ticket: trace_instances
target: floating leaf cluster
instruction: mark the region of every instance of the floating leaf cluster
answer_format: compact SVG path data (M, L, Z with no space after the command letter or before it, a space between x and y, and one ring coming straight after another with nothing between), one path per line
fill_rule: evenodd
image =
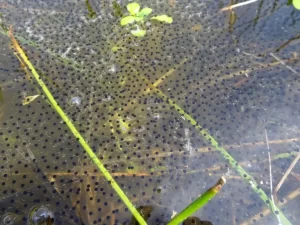
M144 23L147 16L152 13L153 10L151 8L147 8L147 7L140 10L140 6L138 3L134 2L127 5L127 9L130 14L130 15L123 17L120 22L121 25L124 26L135 22L140 23ZM173 21L172 17L170 17L166 15L159 15L151 18L151 20L155 20L167 23L172 23ZM136 26L135 24L136 29L135 30L131 30L131 32L134 36L141 37L145 35L146 34L146 30L140 27L142 27L142 26L137 24Z

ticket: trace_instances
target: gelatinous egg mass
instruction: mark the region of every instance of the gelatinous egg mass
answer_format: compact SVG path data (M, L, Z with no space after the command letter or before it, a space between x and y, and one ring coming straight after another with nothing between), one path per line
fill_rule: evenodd
M149 225L165 225L224 176L227 182L209 202L190 216L184 224L196 224L200 223L229 225L246 224L296 224L299 220L299 194L300 166L299 162L300 130L300 36L300 11L286 0L251 1L207 0L141 0L137 1L85 0L21 0L0 1L0 224L51 224L55 225L96 224L136 224L137 220L132 213L133 205Z

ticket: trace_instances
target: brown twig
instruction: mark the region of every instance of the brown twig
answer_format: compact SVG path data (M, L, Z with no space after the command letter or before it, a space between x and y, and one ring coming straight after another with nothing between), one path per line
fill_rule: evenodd
M298 181L300 181L300 175L296 173L291 172L291 175Z
M249 147L251 147L263 146L267 143L263 142L257 142L253 143L246 143L238 144L226 145L222 146L226 149L231 150L242 148ZM181 155L185 154L185 151L179 151L177 152L159 152L158 154L152 155L150 156L153 158L158 159L156 158L168 157L174 155ZM291 143L296 141L300 141L300 138L289 138L291 139L277 140L269 140L269 143L270 145L279 144ZM199 154L213 152L210 147L201 147L197 149L193 155L188 155L185 157L194 157L194 156ZM146 157L142 157L139 159L146 159ZM114 161L117 162L119 161Z
M283 176L274 190L274 193L273 194L276 201L277 201L277 194L282 185L287 178L288 176L291 172L294 167L298 161L300 157L300 151L298 154L292 162L287 170Z
M62 172L47 172L47 175L66 176L70 176L83 177L92 176L99 177L103 176L103 175L97 172L95 172L86 168L82 168L85 169L85 173L83 172L74 175L74 173ZM162 174L159 171L154 173L149 173L145 171L145 172L139 171L141 172L134 172L130 173L126 172L121 173L123 172L112 173L112 175L117 176L137 177L142 176L157 176ZM202 172L212 172L222 170L224 169L225 163L224 165L214 166L212 167L195 170L187 170L186 174L192 174ZM243 166L247 166L249 163L249 161L243 161L245 162L240 162L239 165ZM259 160L253 160L250 162L254 164L259 162L257 161ZM236 176L227 176L230 178L235 179L238 177ZM14 176L17 176L23 175L26 173L19 173ZM277 159L275 155L270 159L273 160ZM223 174L220 175L216 174L210 174L215 176L217 175L220 176ZM259 161L261 162L265 162L268 160L262 160L264 161ZM187 168L183 167L181 169L185 169ZM178 172L180 169L180 167L179 169L178 167Z
M283 63L288 63L293 62L298 60L298 59L294 57L290 57L292 58L286 60L282 60L282 62L278 61L270 63L266 63L266 64L256 62L257 66L258 67L249 67L248 69L244 69L238 70L234 72L224 75L217 75L221 73L219 72L218 72L214 75L218 77L217 80L210 81L208 84L207 81L205 81L198 85L193 86L193 88L201 88L205 86L211 86L226 80L234 78L241 76L246 76L256 71L277 66Z
M111 215L110 225L114 225L115 223L115 213L114 215L113 211L115 207L114 203L112 203L114 202L110 203Z
M233 73L227 74L229 75L223 75L225 76L218 78L221 79L229 79L238 76L246 74L246 73L249 74L254 71L255 68L251 68L244 70L240 70ZM255 69L258 69L256 70L263 69L264 69L272 67L277 66L282 63L278 61L274 62L265 64L261 63L258 63L259 67ZM282 62L286 63L296 61L297 59L296 60L293 56L292 58L286 60L282 60Z

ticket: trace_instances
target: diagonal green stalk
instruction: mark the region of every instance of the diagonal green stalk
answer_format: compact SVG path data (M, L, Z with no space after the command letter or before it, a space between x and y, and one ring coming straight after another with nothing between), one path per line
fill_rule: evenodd
M211 199L215 197L215 196L220 190L226 182L225 178L221 177L215 185L207 190L206 192L202 194L194 201L189 205L182 211L178 214L170 221L169 221L167 225L177 225L182 222L198 210L208 203Z
M212 147L221 153L222 156L228 161L232 168L234 168L245 181L249 184L254 191L260 198L260 199L264 201L273 213L273 214L278 216L283 225L291 225L291 223L284 215L279 208L275 205L273 207L272 201L266 194L259 186L256 182L238 163L224 148L220 146L213 136L212 136L204 129L188 114L182 109L172 100L165 95L161 91L157 89L158 91L157 90L158 95L168 102L168 104L174 107L184 118L188 120L190 124L196 128L196 129Z
M283 225L292 225L291 223L285 216L277 206L272 204L272 201L266 194L259 186L249 173L247 173L229 153L222 147L218 143L214 137L210 135L208 131L207 131L200 125L197 122L194 118L187 113L174 101L163 93L162 91L155 86L144 76L140 75L153 91L173 108L187 120L203 137L214 149L220 152L224 159L226 159L233 169L235 169L238 173L250 186L253 190L263 202L267 205L274 215L278 217ZM137 72L133 67L132 69L137 73Z
M92 7L89 1L90 0L86 0L85 2L88 12L89 19L90 18L95 18L96 17L96 13Z
M27 39L21 36L17 36L16 34L15 39L16 39L21 43L27 44L34 47L44 51L64 65L69 66L78 71L83 72L84 72L84 70L80 64L74 60L69 58L60 56L59 54L55 53L50 50L44 50L41 45L33 41ZM2 28L0 26L0 33L3 35L8 36L7 32Z
M99 159L82 136L78 131L69 118L57 103L52 94L47 87L35 69L35 68L27 57L25 53L17 41L14 37L10 28L8 34L16 50L26 65L27 66L49 100L53 107L56 111L58 113L82 146L98 168L103 174L112 187L123 201L136 219L141 225L147 225L144 219L140 214L114 179Z

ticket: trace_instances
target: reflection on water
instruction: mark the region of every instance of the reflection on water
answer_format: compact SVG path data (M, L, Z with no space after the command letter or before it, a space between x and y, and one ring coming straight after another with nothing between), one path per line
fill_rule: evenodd
M60 106L135 206L151 206L153 210L148 220L149 224L165 224L174 213L178 213L224 175L228 181L220 194L194 215L205 221L210 221L214 224L278 224L277 218L269 209L274 203L293 225L299 220L299 165L295 160L299 151L299 72L299 12L284 1L258 1L229 10L219 11L229 4L237 4L241 1L138 1L141 6L152 8L151 16L166 14L174 19L172 25L150 20L141 26L147 31L145 37L134 37L130 32L132 26L120 26L120 18L128 14L126 7L129 1L28 1L0 1L1 24L0 79L0 181L0 213L3 224L52 224L129 224L133 216L94 164L50 103L26 66L19 61L20 56L15 53L5 29L12 25L14 35ZM248 182L238 172L236 165L222 156L211 138L218 142L251 176ZM257 183L256 189L264 191L269 198L273 195L274 202L263 202L251 186L251 179ZM21 104L24 96L40 96L26 105ZM280 187L278 185L292 163L294 166Z

